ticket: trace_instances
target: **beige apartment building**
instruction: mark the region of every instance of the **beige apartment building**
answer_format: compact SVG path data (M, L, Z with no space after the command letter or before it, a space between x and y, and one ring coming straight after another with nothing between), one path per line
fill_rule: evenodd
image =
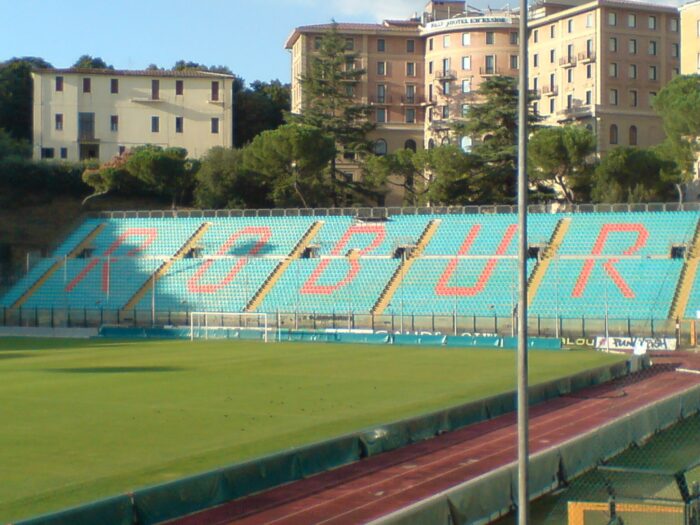
M652 108L652 100L661 88L680 72L680 26L678 9L649 3L608 0L595 1L565 6L562 1L541 3L531 11L529 28L530 84L537 97L534 106L546 126L578 122L595 131L598 139L598 152L602 154L617 146L633 146L648 147L662 142L665 137L661 120Z
M680 8L681 30L681 73L685 75L692 74L700 74L700 0L697 0L684 5Z
M132 147L146 144L186 148L190 157L201 157L211 147L218 146L231 147L233 143L232 130L232 86L233 76L199 71L169 71L161 70L127 71L72 68L74 69L37 69L32 74L34 86L33 138L33 155L35 159L63 159L71 161L97 159L104 162Z

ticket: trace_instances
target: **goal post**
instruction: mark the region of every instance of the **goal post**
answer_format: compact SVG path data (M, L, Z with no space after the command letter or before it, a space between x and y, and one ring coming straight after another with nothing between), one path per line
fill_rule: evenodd
M268 314L264 313L236 312L237 313L217 312L190 312L190 340L228 337L228 332L232 330L243 330L261 333L263 342L269 342L268 334L269 332Z

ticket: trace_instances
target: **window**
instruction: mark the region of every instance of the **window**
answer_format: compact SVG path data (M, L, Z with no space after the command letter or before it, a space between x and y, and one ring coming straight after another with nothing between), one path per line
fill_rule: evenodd
M443 94L447 96L450 95L451 91L451 82L445 82L443 85Z
M377 75L382 76L386 75L386 62L380 60L377 64Z
M550 38L555 38L555 25L553 24L551 25L550 26Z
M609 40L609 51L612 52L617 52L617 38L615 37L610 37Z
M91 79L89 78L83 78L83 93L90 93L91 91Z
M485 73L488 74L493 74L495 71L495 56L493 55L486 55L485 58Z
M635 28L636 26L636 15L634 14L628 14L627 19L627 24L628 28Z
M617 14L613 12L609 12L608 15L608 25L611 26L616 26L617 24Z
M466 79L462 81L462 93L470 93L471 91L471 80L468 80Z
M58 92L62 92L63 90L63 80L64 80L63 76L58 76L56 77L55 78L55 91Z
M539 103L537 102L533 102L532 109L533 107L533 114L538 115L539 113Z
M41 148L41 158L44 159L53 159L54 157L54 148Z
M534 43L537 43L538 41L538 30L534 30L533 35L533 39ZM700 35L700 32L699 33Z
M416 66L415 62L408 62L406 66L406 74L408 77L412 77L416 76Z
M415 103L415 85L406 85L405 92L405 98L407 103Z
M655 66L649 66L649 80L653 80L653 81L657 80L657 67Z
M679 51L680 51L679 47L679 43L672 43L671 48L671 54L672 58L679 58Z
M573 105L573 95L571 94L567 94L567 109L572 109Z
M586 67L586 77L587 79L591 79L592 77L592 68L591 64L588 64Z
M219 132L219 118L215 117L211 117L211 133L214 134L218 134Z
M322 38L318 36L314 38L314 48L315 50L319 50L321 48Z
M159 117L157 116L152 116L151 119L151 132L154 133L158 133L159 131Z
M178 133L183 133L184 123L184 118L180 116L179 116L175 118L175 132Z
M434 50L433 49L433 43L434 39L432 38L431 37L428 41L428 46L430 51Z
M672 77L678 76L680 73L680 69L678 67L674 67L672 70Z
M648 50L648 54L651 55L656 55L657 53L657 42L652 40L649 43Z
M556 50L552 49L550 51L550 63L554 63L555 61L555 51Z
M468 104L462 104L462 108L461 106L462 112L462 117L465 118L468 116L470 109L470 105Z
M444 119L448 119L449 117L449 107L448 105L444 105L441 109L442 113L442 118Z
M649 16L648 19L648 28L651 30L656 30L657 25L657 21L656 16Z
M567 31L568 33L572 33L573 31L573 19L569 19L567 22Z
M433 72L433 63L431 60L428 65L429 74L432 74Z
M212 81L211 86L211 100L214 101L219 101L219 82L217 81Z
M669 22L669 28L671 32L678 32L679 30L679 20L675 18L671 18Z
M415 40L411 39L408 39L406 42L406 49L407 53L414 53L415 51Z
M67 148L65 147L61 147L60 150L60 158L63 159L67 159Z
M110 80L110 93L114 94L118 94L119 92L119 80L115 78L114 78Z
M118 130L119 124L118 115L111 115L110 118L110 131L113 132L117 132Z
M617 63L610 63L609 66L609 76L615 79L618 75L618 67Z
M629 79L636 79L637 77L637 66L634 64L630 64L628 70L628 75Z
M649 106L652 106L654 98L656 97L656 92L652 92L654 91L650 92L649 93Z
M585 104L587 105L591 105L592 101L592 92L591 90L587 90L585 93Z
M533 86L533 90L537 91L539 86L538 77L533 77L533 81L532 86Z
M374 151L375 155L382 156L387 154L388 149L386 140L382 139L378 139L374 144Z
M573 68L569 68L568 70L567 68L567 82L569 83L573 83L573 76L574 70Z
M495 36L494 32L492 31L487 31L486 34L486 44L488 45L492 45L494 44Z
M617 125L614 124L610 126L609 135L609 143L613 145L619 144L618 143L618 129Z
M550 90L554 91L556 86L555 78L555 74L553 73L551 73L549 79L549 86Z
M637 53L637 40L635 39L630 39L628 42L628 48L629 54L633 55Z
M434 85L430 84L428 86L428 99L431 103L433 100L433 86Z
M183 95L184 89L184 84L183 80L176 80L175 87L176 95Z
M159 100L159 80L157 79L152 79L151 84L151 99L154 100Z
M469 136L465 136L461 138L461 148L465 153L469 153L471 151L472 147L472 140Z
M346 38L345 43L345 49L349 51L354 50L354 39L352 38Z
M697 68L700 69L700 53L698 53L697 58Z
M573 63L574 57L574 48L573 44L569 44L568 46L567 44L567 58L569 64Z
M539 65L539 57L537 53L536 53L534 54L533 55L533 67L538 67Z
M550 114L556 113L555 112L556 107L555 103L555 99L556 98L552 97L549 102L549 110Z
M465 70L471 70L471 57L469 56L465 56L463 57L462 58L462 69Z
M407 108L405 111L405 122L410 124L415 123L416 113L415 109L413 108Z
M55 130L60 131L64 130L63 129L63 114L59 113L55 114Z
M518 55L510 55L510 68L513 69L518 69L519 63L519 59Z
M409 139L405 141L404 145L404 149L407 149L412 151L415 152L417 151L417 145L416 141L412 139Z
M610 89L609 92L609 103L612 105L618 105L618 90L616 89Z
M444 137L441 141L441 145L444 146L446 146L450 144L450 140L449 137Z
M462 44L463 46L467 46L471 45L471 34L469 33L462 33Z
M637 127L633 125L629 127L629 145L634 146L638 145L637 144Z
M592 39L588 39L586 42L586 57L588 58L592 58L593 54L593 43Z
M377 102L382 104L386 102L386 87L387 86L379 84L381 85L377 85Z
M589 28L593 27L593 14L588 13L586 17L586 28Z
M629 94L630 106L633 107L637 107L638 103L638 94L636 90L630 90Z
M378 108L376 112L376 121L379 123L385 123L386 121L386 109L384 108Z
M450 35L444 35L443 38L443 48L449 48L450 46Z
M510 32L510 44L513 45L517 45L519 42L519 36L518 32Z
M442 61L442 69L443 73L446 73L450 68L450 59L448 58L444 58Z
M118 148L119 155L123 155L125 153L126 149L126 147L121 145Z
M385 52L386 48L386 43L385 39L378 39L377 42L377 51L380 52Z
M428 149L434 149L435 147L435 143L434 139L430 138L428 144Z

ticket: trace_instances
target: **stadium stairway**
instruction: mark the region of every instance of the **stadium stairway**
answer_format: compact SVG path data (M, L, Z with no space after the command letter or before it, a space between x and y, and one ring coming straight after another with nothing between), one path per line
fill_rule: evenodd
M89 247L92 242L102 231L106 227L106 223L100 223L93 228L65 257L57 260L38 278L36 282L27 289L11 306L11 308L19 308L38 290L42 287L45 282L58 270L64 265L66 259L70 259L77 258L83 251Z
M700 220L695 231L694 236L688 251L688 255L680 275L670 311L669 316L672 319L682 318L685 314L693 286L696 280L697 272L700 261Z
M380 297L372 310L372 315L381 315L390 303L396 291L399 287L404 277L408 272L417 257L421 255L440 225L442 219L432 219L428 224L418 240L416 247L408 258L404 258L387 284Z
M247 312L255 312L270 291L288 268L292 262L300 257L321 229L325 223L324 221L315 221L299 241L290 254L281 261L249 302L244 311Z
M570 227L571 221L571 217L563 217L557 224L548 245L545 249L542 257L538 260L528 281L528 295L527 299L529 308L534 300L534 299L548 269L552 260L556 255L563 240Z
M155 271L141 286L127 302L123 308L123 312L133 310L142 299L147 292L153 285L153 283L165 275L176 260L181 259L195 247L198 242L212 225L210 221L201 224L197 230L191 235L172 257L165 260Z

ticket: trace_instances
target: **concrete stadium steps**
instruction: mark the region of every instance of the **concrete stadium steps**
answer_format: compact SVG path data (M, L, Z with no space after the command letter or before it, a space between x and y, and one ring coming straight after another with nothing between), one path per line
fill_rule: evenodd
M267 295L288 268L292 262L300 257L324 225L324 221L316 221L310 227L294 248L289 256L282 260L268 278L260 289L256 293L245 308L245 312L255 312L262 303Z
M404 277L410 269L415 259L421 255L439 227L442 219L434 219L429 222L418 241L414 252L408 258L404 258L385 288L375 306L372 310L372 315L381 315L390 303L396 291L399 287Z
M697 275L698 266L700 262L700 220L697 225L693 239L688 251L687 257L678 282L669 314L669 318L676 319L683 317L686 312L690 297Z
M65 257L57 260L38 278L36 282L27 289L11 306L11 308L20 308L33 294L37 292L52 275L64 265L66 258L72 259L77 257L84 250L89 247L92 242L102 231L106 227L106 223L100 223L95 226L75 247L68 252Z
M124 311L133 310L153 284L156 281L166 274L175 261L183 258L191 249L195 247L198 242L212 225L210 221L201 224L193 234L185 242L172 257L165 260L156 270L141 286L137 291L127 302L123 308Z
M528 307L530 307L534 299L548 269L550 265L552 258L556 256L560 246L570 227L571 221L571 217L565 217L558 222L549 244L544 251L543 257L538 260L528 281Z

